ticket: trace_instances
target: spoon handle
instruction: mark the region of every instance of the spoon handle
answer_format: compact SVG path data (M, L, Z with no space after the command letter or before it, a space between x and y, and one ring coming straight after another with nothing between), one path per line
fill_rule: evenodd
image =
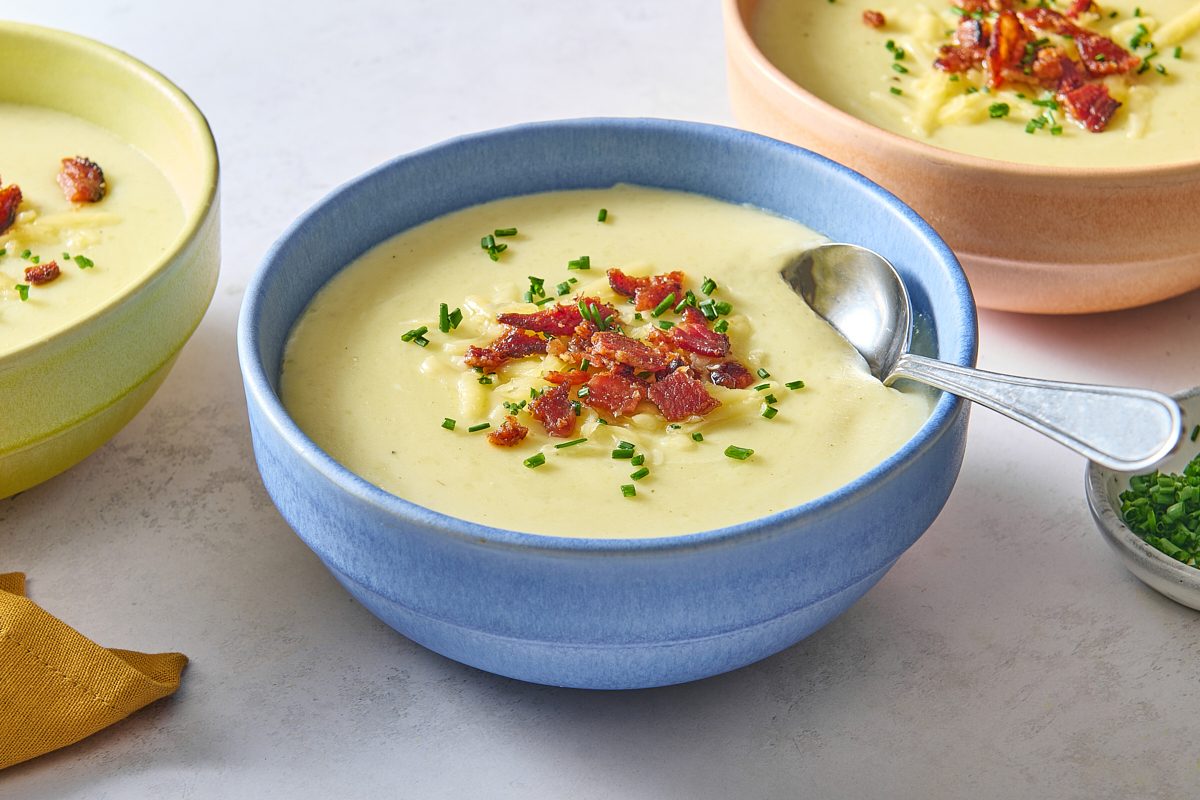
M1183 431L1182 413L1177 403L1167 395L1148 390L1061 382L1012 376L957 366L911 354L904 354L897 361L885 383L903 377L942 389L990 408L1030 427L1073 449L1090 460L1117 471L1132 472L1147 469L1172 452L1179 442Z

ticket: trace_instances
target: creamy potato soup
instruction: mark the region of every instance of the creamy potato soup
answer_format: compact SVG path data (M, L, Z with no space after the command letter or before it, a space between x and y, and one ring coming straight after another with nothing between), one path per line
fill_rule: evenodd
M747 521L789 508L843 485L896 451L921 425L932 409L927 395L886 388L870 376L860 356L781 282L780 267L823 237L790 220L695 195L621 185L617 188L521 196L471 207L404 232L354 261L317 294L291 334L282 369L282 400L300 427L320 446L355 473L397 495L440 512L487 525L539 534L596 537L650 537L692 533Z
M1040 4L1023 0L841 0L762 0L752 17L751 34L766 57L794 81L834 106L881 128L951 150L1002 160L1061 166L1131 166L1200 160L1200 3L1195 0L1111 0L1090 4L1064 0ZM1023 26L1012 30L1015 47L1003 69L993 70L986 50L996 38L996 8L1007 7Z
M97 310L145 276L169 250L184 226L181 201L163 173L142 153L104 129L66 113L31 106L0 104L0 269L0 357L64 330ZM64 159L76 159L86 167L87 161L103 170L104 191L95 201L67 197L76 185L60 177ZM13 187L19 187L20 204L6 211L3 197L16 198Z

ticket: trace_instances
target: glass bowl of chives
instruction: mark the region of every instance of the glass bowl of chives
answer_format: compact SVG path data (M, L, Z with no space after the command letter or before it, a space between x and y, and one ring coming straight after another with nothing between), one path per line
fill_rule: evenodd
M1200 423L1200 386L1175 395L1184 413L1185 433L1178 449L1152 472L1137 474L1114 472L1091 462L1086 470L1085 489L1091 513L1101 533L1129 570L1146 585L1175 601L1200 611Z

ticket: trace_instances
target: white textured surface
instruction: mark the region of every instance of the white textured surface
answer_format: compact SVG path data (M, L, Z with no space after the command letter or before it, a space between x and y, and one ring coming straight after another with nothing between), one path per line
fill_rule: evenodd
M58 2L6 7L9 16L88 34L142 57L184 87L209 116L223 156L224 265L214 305L159 394L129 427L77 469L0 505L0 570L26 571L35 600L103 644L145 650L182 650L192 658L180 693L81 743L0 774L0 798L486 797L491 798L1191 798L1200 784L1196 737L1200 690L1200 615L1154 594L1125 572L1093 528L1082 500L1082 460L991 414L976 411L962 477L941 518L874 590L828 628L776 657L729 675L663 690L602 694L523 685L454 664L407 642L355 604L279 518L256 478L233 343L241 291L267 246L296 215L333 187L387 158L456 134L527 120L590 115L654 115L732 124L725 94L719 10L712 2L486 2ZM981 366L1027 374L1144 385L1170 391L1200 383L1200 293L1145 309L1094 317L1058 319L983 313Z

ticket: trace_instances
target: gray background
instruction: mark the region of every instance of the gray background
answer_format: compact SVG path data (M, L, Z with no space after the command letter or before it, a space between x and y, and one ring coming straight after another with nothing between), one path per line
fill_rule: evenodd
M651 115L732 124L725 88L719 5L688 0L581 2L210 2L201 3L45 2L6 7L9 16L91 35L149 62L187 90L211 120L223 162L223 272L213 306L161 391L131 425L78 468L0 505L0 570L25 570L34 600L103 644L149 651L180 650L192 657L180 693L79 744L0 773L0 798L282 797L863 798L1195 798L1200 762L1195 748L1200 615L1156 595L1127 574L1093 528L1082 498L1082 460L987 412L976 411L962 475L943 515L875 589L836 622L782 654L729 675L669 689L605 694L537 687L487 675L429 653L392 632L352 601L280 519L260 485L250 450L233 337L242 290L267 247L292 219L333 187L388 158L460 133L535 119L598 115ZM1035 375L1142 385L1172 391L1200 383L1196 338L1200 293L1151 308L1063 320L983 312L980 366Z

